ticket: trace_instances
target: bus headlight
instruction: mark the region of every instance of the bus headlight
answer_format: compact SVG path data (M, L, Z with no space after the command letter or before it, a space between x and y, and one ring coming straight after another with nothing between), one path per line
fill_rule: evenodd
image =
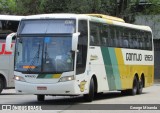
M60 78L59 82L62 82L74 80L74 76L67 76Z
M25 82L26 81L23 77L14 75L14 79L18 81L22 81Z

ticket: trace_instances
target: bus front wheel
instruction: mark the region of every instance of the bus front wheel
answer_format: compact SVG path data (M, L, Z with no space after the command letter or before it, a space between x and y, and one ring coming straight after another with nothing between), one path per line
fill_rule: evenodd
M90 82L89 93L88 94L84 94L84 97L85 101L90 102L94 99L94 82L93 77Z
M45 95L37 95L37 100L40 101L44 101L45 99Z
M0 77L0 93L1 93L4 87L4 81L2 77Z

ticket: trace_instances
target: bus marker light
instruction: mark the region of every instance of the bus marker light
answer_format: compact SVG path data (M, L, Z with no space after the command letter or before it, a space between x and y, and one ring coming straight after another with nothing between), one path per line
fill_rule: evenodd
M23 66L24 69L35 69L37 67L35 66Z

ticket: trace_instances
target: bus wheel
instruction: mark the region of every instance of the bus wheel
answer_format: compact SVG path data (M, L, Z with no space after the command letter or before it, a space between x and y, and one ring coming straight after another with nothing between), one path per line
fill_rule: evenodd
M137 94L138 86L138 81L136 77L134 77L132 89L129 90L130 95L136 95Z
M138 83L137 95L138 94L142 94L143 86L143 80L141 79Z
M40 101L44 101L45 97L45 95L37 95L37 100Z
M0 93L1 93L4 87L4 81L2 77L0 77Z
M89 102L93 102L92 101L94 98L94 82L93 77L90 82L89 94L84 94L84 97L85 101Z
M121 93L123 95L128 95L128 90L122 90Z

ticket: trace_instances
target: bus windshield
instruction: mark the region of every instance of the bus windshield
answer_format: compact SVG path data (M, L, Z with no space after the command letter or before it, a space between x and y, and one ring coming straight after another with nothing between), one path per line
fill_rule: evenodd
M22 20L19 27L18 31L18 36L16 46L15 70L18 71L26 73L59 73L73 71L73 64L74 54L73 56L71 51L72 39L72 35L75 31L75 20L67 19L48 19L32 20L28 19L30 20Z
M74 57L72 54L71 50L72 36L66 35L68 36L55 36L35 37L22 37L17 39L16 51L16 55L15 70L18 71L29 73L60 73L64 72L73 71L73 61Z

